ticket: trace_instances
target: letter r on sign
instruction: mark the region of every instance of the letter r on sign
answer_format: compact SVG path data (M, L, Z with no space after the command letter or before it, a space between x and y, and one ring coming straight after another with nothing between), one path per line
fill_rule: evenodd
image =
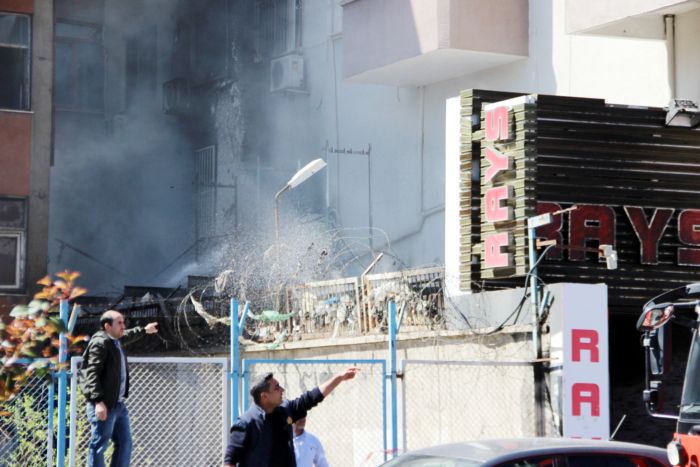
M596 330L586 329L572 329L571 341L572 357L572 361L577 362L581 362L581 352L584 350L589 352L589 361L594 363L599 362L598 333Z

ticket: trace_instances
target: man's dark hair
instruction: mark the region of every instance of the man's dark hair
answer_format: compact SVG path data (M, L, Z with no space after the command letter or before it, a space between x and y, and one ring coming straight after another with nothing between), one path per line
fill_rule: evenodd
M107 314L103 314L100 319L100 330L104 330L106 324L113 325L113 317Z
M273 377L273 373L268 373L251 388L250 393L253 398L254 402L258 405L260 404L261 392L269 392L269 383Z
M113 327L114 323L113 322L114 318L121 315L121 313L115 310L110 309L104 312L100 317L100 330L105 330L106 323Z

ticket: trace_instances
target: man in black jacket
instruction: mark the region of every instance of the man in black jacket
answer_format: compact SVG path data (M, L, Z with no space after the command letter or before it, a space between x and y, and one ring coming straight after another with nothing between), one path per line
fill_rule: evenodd
M350 368L326 381L319 386L302 394L299 398L290 401L283 399L284 389L274 377L272 373L267 374L263 379L254 385L250 392L254 402L253 406L234 422L225 456L224 463L226 467L296 467L293 440L293 423L306 416L307 412L319 403L343 381L355 378L358 368Z
M88 450L88 467L104 467L104 454L111 438L114 445L111 467L129 467L132 444L128 413L125 402L129 392L129 375L126 357L121 347L120 339L137 337L158 332L156 322L150 323L144 327L136 327L125 331L124 318L118 311L110 310L103 313L100 320L101 330L93 335L84 353L80 373L80 387L87 401L87 414L91 427L91 437Z

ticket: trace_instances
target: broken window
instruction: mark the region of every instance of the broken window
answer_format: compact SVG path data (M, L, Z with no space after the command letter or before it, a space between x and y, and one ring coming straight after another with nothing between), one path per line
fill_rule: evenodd
M0 108L16 110L30 110L30 17L23 15L0 13Z
M24 275L26 224L26 200L19 198L0 198L0 291L17 291L24 288Z
M102 111L104 104L104 62L102 44L101 30L99 26L65 21L57 21L56 25L55 56L55 105L62 110Z

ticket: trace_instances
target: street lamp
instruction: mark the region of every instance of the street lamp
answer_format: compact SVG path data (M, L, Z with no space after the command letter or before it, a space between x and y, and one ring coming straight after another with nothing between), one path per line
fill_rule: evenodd
M320 158L312 161L295 173L295 174L279 192L275 196L274 202L275 218L275 226L276 242L279 243L280 234L279 219L279 205L278 207L279 197L286 191L296 187L305 181L314 174L322 169L326 166L326 162Z

